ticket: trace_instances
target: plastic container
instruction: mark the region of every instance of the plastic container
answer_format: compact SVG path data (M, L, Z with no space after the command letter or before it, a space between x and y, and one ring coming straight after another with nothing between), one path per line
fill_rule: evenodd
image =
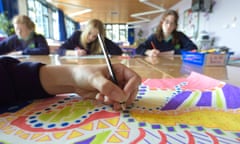
M219 54L221 53L204 53L196 52L182 51L182 61L185 62L205 66L225 66L228 62L230 55L234 53Z

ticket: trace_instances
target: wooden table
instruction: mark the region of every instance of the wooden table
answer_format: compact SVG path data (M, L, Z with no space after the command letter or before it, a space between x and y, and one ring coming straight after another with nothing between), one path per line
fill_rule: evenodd
M156 78L166 78L185 77L189 75L191 71L199 72L214 78L240 86L238 75L240 67L234 67L230 66L222 67L203 67L187 64L183 64L179 56L167 57L137 57L126 59L119 57L111 57L113 63L122 63L134 70L144 78L153 78L143 81L139 87L139 91L136 98L131 106L126 107L125 111L113 111L111 106L106 105L99 103L94 100L84 100L77 95L71 94L64 94L51 98L36 100L23 106L16 106L9 108L1 115L0 126L0 141L7 143L33 143L37 144L48 143L62 143L66 144L87 143L112 143L116 144L129 143L133 144L142 143L172 143L176 144L183 143L226 143L237 144L240 140L240 88L232 85L223 83L194 73L189 78L173 79L153 79ZM95 59L64 59L57 56L32 56L20 60L27 61L41 62L53 65L66 65L105 64L105 58Z
M187 63L182 63L180 56L172 56L150 57L145 57L139 56L132 58L125 58L118 56L111 57L112 63L120 63L124 64L134 70L143 78L170 78L185 77L189 75L193 71L200 73L219 80L224 81L228 83L240 86L240 79L239 77L240 67L230 66L231 65L223 66L200 66ZM105 59L101 58L95 59L86 59L76 58L66 59L59 57L55 55L49 56L31 56L21 61L29 61L42 62L47 64L58 65L68 65L97 64L105 64Z

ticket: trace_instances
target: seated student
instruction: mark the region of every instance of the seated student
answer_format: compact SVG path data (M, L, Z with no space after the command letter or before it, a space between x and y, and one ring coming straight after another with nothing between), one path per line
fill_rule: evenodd
M33 55L48 55L49 53L49 47L45 38L41 35L36 33L35 30L35 25L28 16L24 15L18 15L13 18L13 22L15 33L16 34L12 35L5 39L1 41L0 42L0 54L14 54Z
M140 76L135 72L124 65L120 64L113 64L113 70L115 71L116 77L119 83L119 86L115 85L109 78L109 73L106 65L92 65L70 66L63 66L45 65L41 63L27 62L21 62L16 59L9 57L4 56L0 58L0 107L19 103L24 101L36 99L43 98L51 97L57 94L70 93L76 93L86 99L96 99L106 104L113 104L113 109L118 110L122 108L119 102L126 102L127 105L133 102L136 96L141 80Z
M76 50L79 57L80 56L87 55L92 54L90 55L98 54L102 54L102 50L98 41L97 36L97 35L99 32L102 37L105 37L104 40L109 53L109 54L114 55L121 55L122 53L122 51L120 47L116 44L107 38L105 36L105 31L103 23L100 20L96 19L91 19L88 23L86 27L82 32L77 30L77 31L74 32L71 37L66 40L60 47L58 51L59 55L61 56L65 55L69 55L67 50Z
M136 48L136 53L140 55L152 56L156 56L160 55L161 52L174 51L174 54L181 54L181 50L196 50L197 46L183 33L179 31L177 31L178 19L179 17L177 12L173 10L167 10L163 15L161 20L157 28L156 32L149 36L145 42L139 45L137 49Z

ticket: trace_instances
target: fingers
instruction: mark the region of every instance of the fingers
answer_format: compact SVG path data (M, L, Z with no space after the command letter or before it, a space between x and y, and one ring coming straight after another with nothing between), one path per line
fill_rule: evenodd
M133 101L135 98L138 91L138 88L141 83L141 79L137 77L132 77L126 84L124 88L125 89L123 89L127 96L128 98L124 101L127 101L129 103L133 102Z
M95 98L97 98L95 99L103 103L104 101L104 95L103 95L99 93L98 92Z
M109 97L106 96L102 94L98 93L96 96L96 100L99 101L104 104L111 105L112 105L114 110L118 111L122 109L122 108L119 102L115 102L110 100Z
M138 88L141 83L141 79L139 75L135 72L124 65L120 64L114 64L113 66L113 70L115 73L119 85L114 84L109 78L110 78L109 73L106 68L107 67L102 67L104 68L100 70L102 71L97 73L89 80L91 84L91 85L99 91L99 94L96 95L96 99L106 104L113 104L114 109L116 110L121 109L121 105L118 103L122 102L126 102L128 104L132 103L134 100L138 91Z
M153 49L152 52L152 56L158 56L160 52L159 50L155 49Z
M81 56L86 55L86 51L82 49L79 49L78 51L78 55Z
M96 100L100 101L102 103L107 104L111 104L114 102L110 99L108 99L110 98L102 94L98 93L96 96Z
M102 76L100 76L96 77L92 82L94 88L95 87L101 94L109 97L112 101L121 102L123 100L125 100L126 95L122 89L117 85L116 85L110 80L109 80Z
M122 73L121 71L119 72L123 74L121 74L120 75L118 71L116 72L119 83L121 86L127 97L124 99L122 100L126 102L127 101L132 102L135 98L136 94L138 90L138 88L141 83L141 78L137 73L130 69L127 69L124 65L120 65L123 67ZM119 70L119 68L118 65L114 65L113 67L117 66ZM118 79L120 78L122 77L122 79Z
M129 97L127 101L126 102L127 105L130 105L132 102L133 104L133 102L136 98L138 91L138 89L136 89L133 91L132 92Z

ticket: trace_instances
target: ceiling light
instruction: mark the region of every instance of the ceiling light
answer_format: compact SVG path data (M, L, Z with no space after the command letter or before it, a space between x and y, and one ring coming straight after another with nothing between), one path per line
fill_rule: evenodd
M91 12L93 10L91 9L84 9L86 10L82 10L68 15L71 17L72 17L86 13Z
M132 25L136 24L134 25L141 23L149 22L151 20L142 16L145 16L158 13L165 11L165 10L162 6L158 6L158 5L148 1L149 0L139 0L139 2L141 2L145 4L154 8L156 8L156 10L141 12L143 13L135 13L130 16L133 17L140 20L141 21L137 21L127 22L128 25Z
M141 2L147 2L149 0L138 0Z

